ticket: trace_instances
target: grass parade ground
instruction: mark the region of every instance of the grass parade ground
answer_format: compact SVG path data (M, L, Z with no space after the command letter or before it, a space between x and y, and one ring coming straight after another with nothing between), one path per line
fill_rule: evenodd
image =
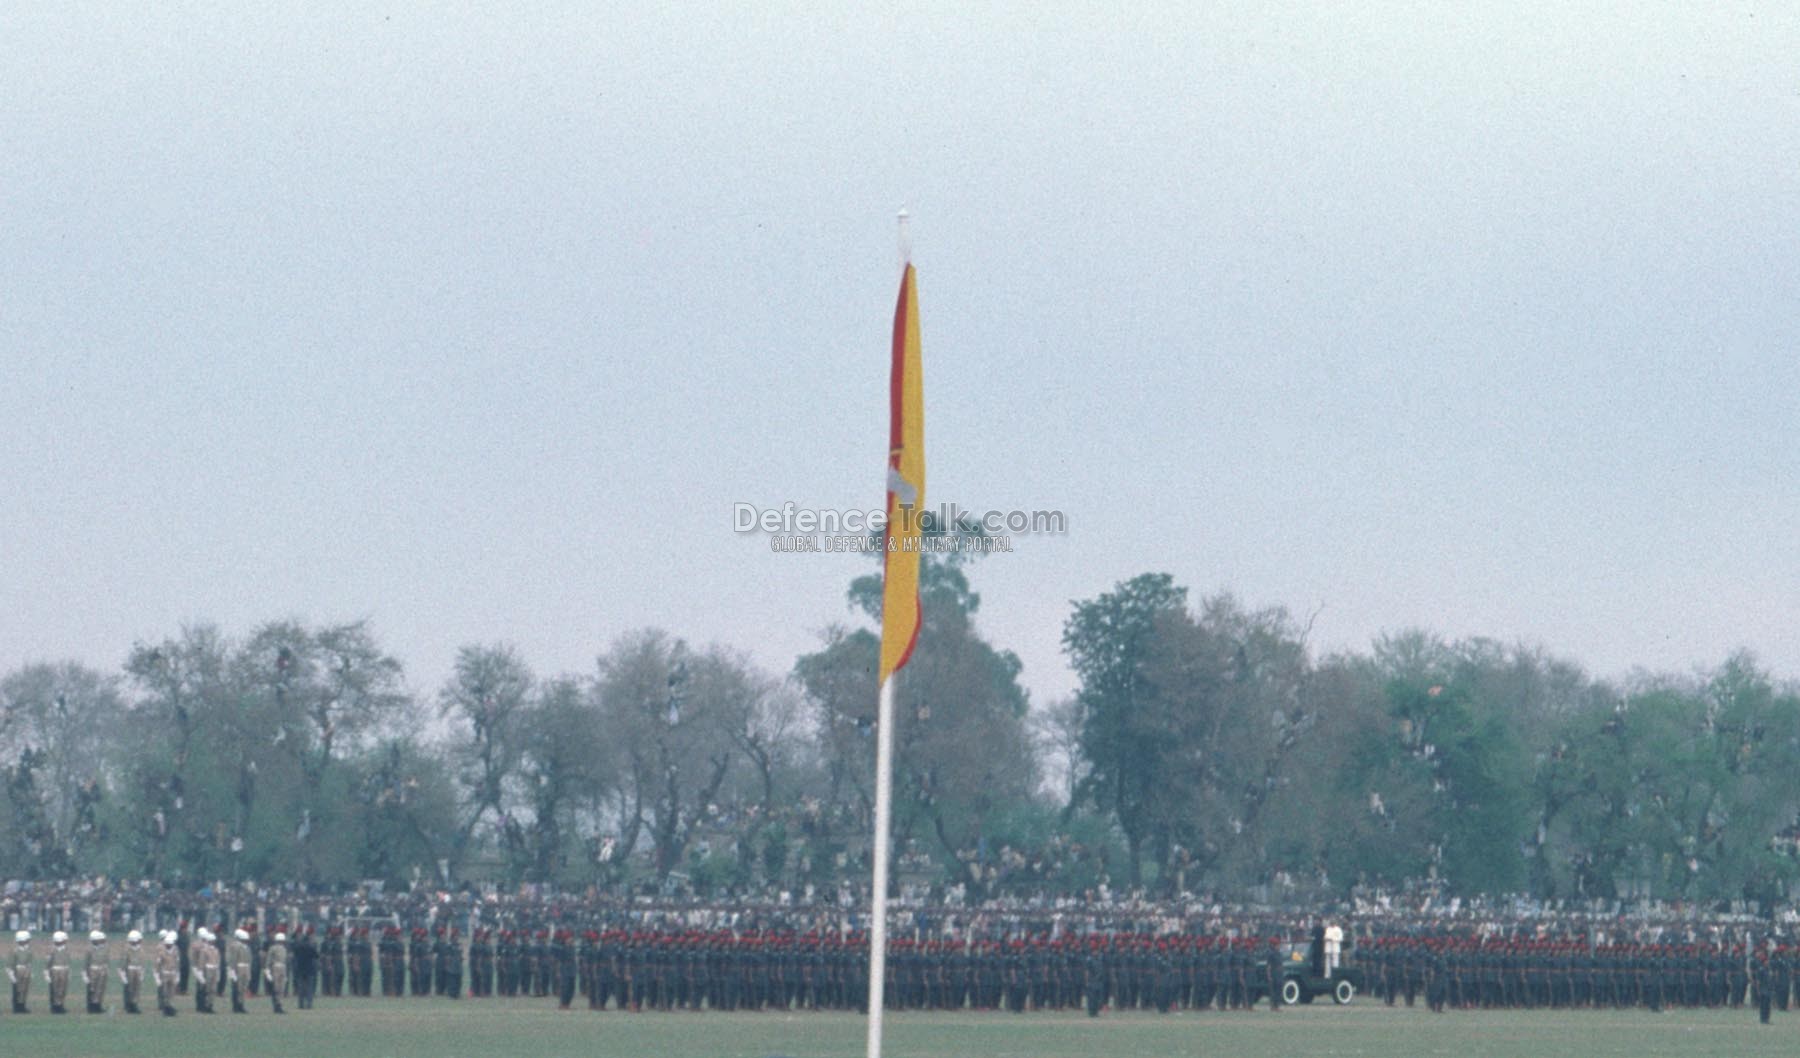
M179 1016L0 1014L0 1053L55 1058L223 1058L278 1054L320 1058L649 1058L855 1058L862 1054L864 1022L859 1016L825 1013L677 1014L561 1011L547 1000L320 999L315 1010L274 1017L263 1000L247 1015L196 1016L185 1001ZM1758 1026L1754 1010L1458 1012L1442 1015L1360 1001L1347 1008L1321 1004L1281 1011L1087 1017L1061 1014L889 1014L886 1053L892 1058L1192 1058L1201 1054L1246 1058L1317 1058L1323 1056L1386 1058L1546 1056L1596 1058L1793 1055L1800 1046L1800 1015L1777 1015L1772 1026Z

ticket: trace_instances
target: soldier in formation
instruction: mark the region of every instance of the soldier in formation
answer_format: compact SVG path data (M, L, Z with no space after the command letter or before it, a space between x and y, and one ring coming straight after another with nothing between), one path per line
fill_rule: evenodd
M141 963L142 955L141 944L143 934L138 930L134 929L128 932L124 965L119 970L123 1009L126 1014L133 1015L141 1013L139 1004L143 974Z
M196 1014L210 1014L214 1012L213 1002L221 975L222 958L216 943L216 936L208 927L199 926L195 931L196 944L190 942L188 956L191 982L193 986Z
M177 933L171 929L160 934L161 949L155 958L153 973L156 986L159 1011L164 1017L175 1017L177 1012L173 1001L178 989L180 970L180 957L177 948Z
M372 996L376 957L374 945L368 926L357 927L345 946L350 961L348 969L351 994L366 998Z
M245 998L251 981L252 967L252 956L249 931L241 927L234 931L225 951L226 974L230 987L230 995L233 1013L247 1013Z
M46 961L45 973L49 995L50 1012L58 1015L66 1013L66 1001L70 977L71 963L66 932L59 930L52 934L52 948Z
M105 995L110 964L107 946L107 936L103 931L95 930L89 933L90 948L84 959L83 974L86 996L86 1009L89 1014L104 1013Z
M320 947L316 941L314 928L310 925L296 929L295 936L290 948L293 987L297 1007L302 1010L311 1009L317 989L321 964Z
M1463 1009L1607 1009L1640 1008L1655 1012L1674 1007L1738 1009L1767 995L1772 1007L1790 999L1793 980L1789 947L1718 942L1656 943L1607 941L1582 935L1563 938L1437 935L1411 935L1371 939L1360 953L1373 988L1388 1004L1422 986L1433 1012Z
M14 936L14 948L8 969L13 1014L29 1013L28 1002L31 979L31 934L25 930L18 930Z
M342 926L330 925L319 944L319 976L320 992L327 997L341 997L344 993L344 984L346 972L344 936Z
M278 928L271 936L271 941L264 955L262 970L274 1014L285 1014L282 999L287 987L289 966L286 934Z

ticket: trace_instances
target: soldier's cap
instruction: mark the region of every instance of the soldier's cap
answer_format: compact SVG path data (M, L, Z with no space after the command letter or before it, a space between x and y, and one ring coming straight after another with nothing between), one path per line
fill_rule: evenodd
M90 941L94 943L103 943L106 939L106 934L98 929L90 932L89 937Z
M142 939L142 933L135 929L128 932L127 938L128 943L135 945L140 943Z
M15 942L21 944L28 943L31 938L30 932L25 930L20 930L15 933Z
M240 941L249 941L249 934L247 930L243 928L235 929L233 936Z
M287 938L285 932L277 930L273 935L273 940L277 942L285 942Z
M59 945L65 944L68 939L66 932L59 930L52 934L52 942Z

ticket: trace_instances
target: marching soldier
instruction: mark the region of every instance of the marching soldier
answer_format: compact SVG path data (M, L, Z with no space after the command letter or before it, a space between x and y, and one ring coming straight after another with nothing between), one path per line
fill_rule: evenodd
M177 936L174 931L165 931L160 934L161 948L153 963L153 977L156 986L159 1011L164 1017L173 1017L177 1013L172 1001L178 987L179 971L179 953L176 947Z
M140 1013L139 1002L142 981L141 952L142 933L134 929L127 934L128 945L124 965L119 971L122 989L122 998L124 1013L134 1015Z
M285 932L278 930L272 934L271 942L265 954L262 971L269 988L273 1012L277 1014L285 1014L281 999L287 985L288 969L288 953Z
M90 947L84 962L84 974L86 990L87 1012L91 1014L103 1013L109 963L106 934L98 929L90 932Z
M15 947L8 973L12 989L12 1009L15 1014L30 1013L27 1005L30 983L31 953L30 947L31 935L27 930L20 930L15 935Z
M240 927L234 931L232 940L227 947L227 977L230 983L231 1000L233 1013L247 1013L244 1003L245 991L249 984L252 962L248 931Z
M213 1012L212 1000L217 986L221 961L214 935L206 926L199 926L195 934L199 943L189 945L189 967L194 983L195 1007L196 1013L209 1014Z
M68 935L59 929L52 934L53 948L47 960L45 973L48 986L51 1013L58 1015L66 1013L66 1002L71 966L70 954L67 947Z

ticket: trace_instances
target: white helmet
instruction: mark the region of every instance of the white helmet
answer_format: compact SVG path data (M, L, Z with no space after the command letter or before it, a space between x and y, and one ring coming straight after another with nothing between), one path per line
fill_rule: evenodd
M277 931L273 936L273 942L285 942L287 938L285 932Z
M20 930L15 933L15 942L19 944L24 944L29 942L31 938L30 932L26 930Z
M162 943L166 946L172 947L177 943L178 935L176 931L172 930L166 930L161 935Z
M197 929L197 935L203 942L210 942L214 939L212 933L206 927L202 926Z
M97 944L105 942L107 938L105 933L99 930L90 931L89 937L90 941Z
M129 943L135 945L140 943L142 939L142 933L138 930L134 929L128 932L127 937Z
M245 929L239 928L234 931L234 936L238 941L248 942L250 938L248 933Z
M53 933L52 938L53 943L59 945L65 944L68 939L66 932L59 930Z

